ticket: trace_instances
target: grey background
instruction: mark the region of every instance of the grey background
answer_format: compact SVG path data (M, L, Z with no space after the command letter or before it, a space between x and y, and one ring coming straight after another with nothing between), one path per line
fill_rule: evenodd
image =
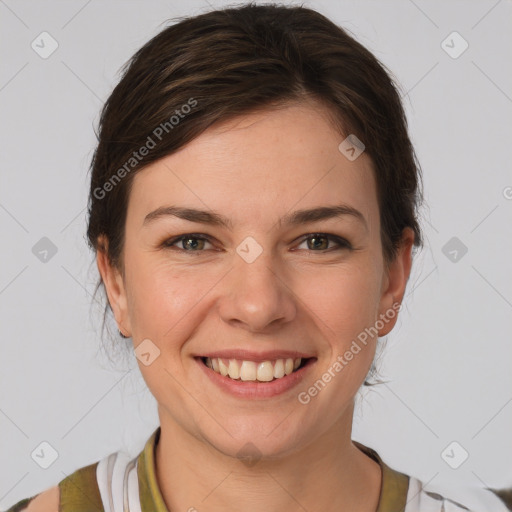
M402 87L412 135L423 170L427 206L422 212L427 247L416 257L405 303L397 325L389 335L380 368L388 383L360 396L352 437L374 448L390 466L434 484L512 486L512 399L511 344L512 276L511 266L512 178L510 163L512 92L511 54L512 6L511 1L314 1L304 2L349 30L393 71ZM0 509L55 484L71 472L120 449L137 454L158 423L155 402L140 375L134 356L111 362L100 346L101 306L91 299L98 273L84 237L89 164L95 144L94 128L102 105L117 82L119 67L173 16L195 14L228 4L222 1L31 1L0 0L0 105L2 150L0 154L0 331ZM40 468L30 455L45 440L58 452L58 459L47 469ZM45 30L59 43L56 52L43 60L30 45ZM458 469L452 469L440 455L455 440L470 454ZM455 30L470 44L459 58L450 57L440 44ZM32 250L46 236L58 250L43 263ZM467 253L454 262L446 256L453 247L445 245L454 236L467 247ZM448 38L454 52L462 46Z

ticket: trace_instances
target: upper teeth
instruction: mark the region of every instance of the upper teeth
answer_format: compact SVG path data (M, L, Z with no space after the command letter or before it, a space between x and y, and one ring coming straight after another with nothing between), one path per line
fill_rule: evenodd
M290 374L300 366L302 359L296 358L278 359L274 361L264 361L259 363L252 361L231 359L225 360L218 358L208 358L206 360L206 365L210 368L224 376L228 376L232 379L240 379L243 381L259 381L266 382L271 381L275 378L280 378Z

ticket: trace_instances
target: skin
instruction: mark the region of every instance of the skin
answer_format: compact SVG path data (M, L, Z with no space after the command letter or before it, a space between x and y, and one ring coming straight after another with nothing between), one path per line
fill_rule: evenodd
M241 502L246 512L307 510L373 512L377 509L381 484L381 467L355 447L351 440L355 396L370 369L378 338L370 338L366 346L305 406L296 399L299 392L308 389L349 348L353 340L403 298L411 267L412 229L404 229L402 246L396 258L386 267L383 259L376 188L371 159L365 154L350 162L337 148L344 138L329 121L322 106L305 102L280 109L246 115L212 127L176 153L150 165L135 175L126 218L123 273L109 264L106 255L99 250L96 260L119 328L133 339L135 348L148 337L161 353L148 367L139 361L140 370L157 403L162 435L156 449L156 472L162 495L169 510L237 511ZM279 396L256 400L235 398L212 384L192 356L216 349L246 348L251 350L298 349L318 358L302 384ZM294 210L342 203L350 204L365 216L367 227L351 215L293 227L277 226L277 219ZM144 217L156 208L170 204L217 211L232 220L233 229L194 223L169 216L143 226ZM250 265L235 250L247 236L252 236L264 250ZM164 241L190 232L210 235L211 241L176 242L173 249L160 246ZM252 466L242 463L235 455L248 442L254 443L261 456ZM337 248L337 241L319 238L318 247L304 236L317 232L337 235L349 241L353 248ZM396 323L397 314L379 330L379 337L388 334Z
M60 486L56 485L38 494L35 498L31 500L24 512L59 512L60 491L59 487Z

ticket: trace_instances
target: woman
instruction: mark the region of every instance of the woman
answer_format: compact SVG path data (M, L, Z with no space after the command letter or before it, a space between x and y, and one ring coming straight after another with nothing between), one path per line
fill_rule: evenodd
M10 511L181 511L345 510L356 512L434 511L481 510L507 510L495 494L482 490L478 496L448 496L426 491L420 480L389 468L374 450L351 440L355 393L371 374L378 336L386 336L394 327L409 278L414 250L423 243L416 212L421 200L420 177L399 96L388 74L372 54L321 14L307 8L247 5L192 17L162 31L135 54L103 109L91 176L88 239L95 252L101 281L122 336L132 338L141 373L158 403L159 425L135 459L119 451L73 473L54 487L16 504Z

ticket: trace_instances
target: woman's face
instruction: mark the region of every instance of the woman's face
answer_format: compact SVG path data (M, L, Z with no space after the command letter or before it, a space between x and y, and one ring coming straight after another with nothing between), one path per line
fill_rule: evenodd
M377 196L371 161L364 152L352 162L338 147L344 138L335 131L318 105L301 105L245 116L210 129L176 153L148 166L134 177L127 213L124 253L124 278L107 266L100 252L97 259L118 324L126 335L132 335L143 377L158 403L162 431L169 422L226 454L235 456L247 442L261 455L281 456L351 423L353 399L369 371L376 347L375 325L381 337L392 329L410 270L411 233L401 253L387 271L384 267ZM240 360L228 369L233 377L241 362L245 378L261 377L264 382L231 379L206 366L201 358L220 356L228 368L230 359ZM323 217L315 214L289 222L297 211L342 206L355 212ZM288 376L277 379L288 358L294 359L302 354L309 364ZM169 207L209 212L194 215L196 222L164 212ZM224 218L226 225L209 221Z

